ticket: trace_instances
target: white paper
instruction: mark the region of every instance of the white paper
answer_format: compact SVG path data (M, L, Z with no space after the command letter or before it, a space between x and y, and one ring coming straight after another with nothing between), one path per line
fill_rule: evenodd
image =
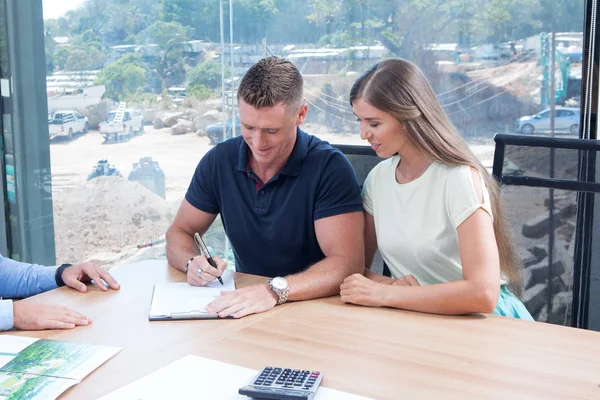
M188 355L175 362L121 388L101 398L100 400L162 400L166 399L191 400L205 399L218 400L249 400L249 397L238 394L238 389L248 384L258 372L254 370L201 357ZM321 385L316 393L315 400L372 400L368 398L324 387ZM322 371L324 375L324 382L327 378L326 371ZM294 367L286 365L279 365L279 367Z
M174 316L178 314L184 315L197 314L207 314L206 307L209 303L218 298L223 290L230 291L235 290L234 273L227 270L222 274L223 286L217 281L212 282L205 287L200 287L192 286L186 283L163 283L155 285L150 312L150 317L158 318Z

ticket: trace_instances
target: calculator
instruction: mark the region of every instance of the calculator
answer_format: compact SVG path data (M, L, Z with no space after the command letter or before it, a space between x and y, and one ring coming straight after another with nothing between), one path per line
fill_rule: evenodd
M278 368L267 366L251 380L247 386L239 389L239 394L259 399L296 400L313 400L317 390L323 378L323 374L319 371L314 371L285 368Z

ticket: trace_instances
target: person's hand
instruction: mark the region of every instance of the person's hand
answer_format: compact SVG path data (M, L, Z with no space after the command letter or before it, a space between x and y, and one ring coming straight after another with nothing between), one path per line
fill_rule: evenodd
M212 257L216 264L217 268L212 267L204 256L198 254L190 264L188 268L187 279L188 284L195 286L205 286L216 279L216 278L221 276L227 267L227 263L218 257L214 256Z
M406 275L406 276L396 279L393 280L390 284L394 286L420 286L420 284L417 280L413 275Z
M33 304L20 301L13 303L14 323L15 328L21 330L69 329L71 329L77 326L84 326L91 323L91 319L83 315L64 307Z
M375 282L367 278L361 274L353 274L345 279L340 288L340 293L342 301L359 305L375 307L380 307L384 306L384 293L388 284Z
M221 291L221 297L211 302L207 307L208 314L217 314L220 318L224 318L230 316L234 318L240 318L247 315L259 313L267 311L273 308L278 303L278 297L270 288L268 284L260 284L247 287L233 291Z
M84 284L93 280L102 291L106 291L108 290L104 282L108 284L110 288L117 290L121 287L118 283L109 273L92 263L84 263L67 267L63 271L61 277L66 285L83 293L87 291L87 286Z

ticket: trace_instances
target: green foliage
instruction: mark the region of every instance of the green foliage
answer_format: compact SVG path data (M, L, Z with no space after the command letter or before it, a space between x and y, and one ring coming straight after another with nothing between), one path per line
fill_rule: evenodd
M186 76L189 86L197 86L202 85L211 89L215 89L221 86L221 63L212 60L208 60L195 67L191 68L187 71ZM230 69L229 65L225 65L225 76L230 76Z
M191 29L176 22L171 22L157 21L140 32L137 37L137 42L141 44L154 44L158 47L154 54L153 69L160 78L161 82L161 90L164 91L168 88L170 78L176 76L183 77L185 73L184 66L186 61L182 49L181 43L189 40Z
M213 93L212 90L201 84L202 85L189 86L186 92L187 92L187 97L190 97L194 98L198 100L203 100L207 99L211 97Z
M57 48L54 52L53 57L53 62L56 67L60 70L64 70L65 69L65 65L70 54L70 48L66 46L62 46Z
M101 68L103 64L103 55L97 48L90 46L85 47L68 47L69 51L68 56L63 66L65 71L77 71L92 70Z
M520 39L546 31L583 31L584 2L580 0L314 0L233 0L234 42L251 44L296 43L317 43L322 46L339 47L382 44L394 55L419 61L420 54L432 43L458 43L463 47ZM47 69L64 69L70 55L76 49L96 48L104 59L112 57L110 46L136 43L141 45L156 44L159 48L154 57L146 57L143 62L149 86L158 92L174 84L182 84L185 78L186 61L178 43L189 40L202 40L216 42L220 41L219 0L88 0L79 8L58 19L45 21ZM54 46L51 37L70 36L72 49ZM225 40L229 42L229 4L224 2L224 24ZM82 62L79 50L68 65L73 68L75 64L91 64L95 58ZM216 87L214 83L200 82L208 87Z
M139 62L135 62L136 57L126 56L111 64L106 65L99 73L97 83L106 85L106 89L105 96L116 101L123 100L126 96L130 96L141 90L145 84L145 73L144 69L138 66Z

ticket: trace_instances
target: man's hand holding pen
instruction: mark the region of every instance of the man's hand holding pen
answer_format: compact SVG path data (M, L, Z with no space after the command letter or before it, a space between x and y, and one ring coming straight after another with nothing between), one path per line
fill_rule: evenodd
M195 286L205 286L222 275L227 266L226 262L216 256L212 258L216 264L216 268L210 265L206 257L199 255L194 257L188 266L187 279L188 284Z
M186 266L187 280L188 284L195 286L204 286L217 279L223 286L223 281L221 276L226 267L226 263L218 257L212 257L201 236L197 232L193 236L194 241L201 254L190 259Z

